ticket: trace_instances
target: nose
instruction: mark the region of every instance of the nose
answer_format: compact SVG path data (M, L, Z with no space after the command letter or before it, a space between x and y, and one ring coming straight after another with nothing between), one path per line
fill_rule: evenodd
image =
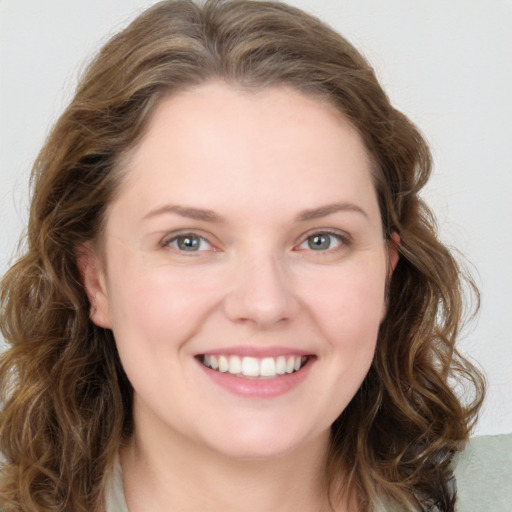
M224 305L225 313L232 322L250 324L259 329L268 329L280 324L287 323L297 314L299 307L299 302L294 291L293 280L290 271L272 255L259 255L251 254L239 262L232 278L232 284L225 298Z

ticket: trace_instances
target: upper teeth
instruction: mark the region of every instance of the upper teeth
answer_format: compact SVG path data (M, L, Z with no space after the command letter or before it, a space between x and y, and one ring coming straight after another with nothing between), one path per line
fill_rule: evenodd
M239 374L250 377L273 377L287 373L292 373L299 370L308 358L297 355L259 358L246 356L242 357L234 355L204 355L202 359L203 364L210 368L224 373Z

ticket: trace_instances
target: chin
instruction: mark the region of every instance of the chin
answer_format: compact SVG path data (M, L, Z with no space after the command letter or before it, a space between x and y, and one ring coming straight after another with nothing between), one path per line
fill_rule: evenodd
M218 454L229 458L241 460L264 460L281 458L305 450L307 446L322 444L327 445L330 434L330 429L315 433L298 432L292 429L278 428L271 429L268 424L259 426L254 425L250 428L243 429L232 429L229 434L224 436L220 442L211 443L210 448Z

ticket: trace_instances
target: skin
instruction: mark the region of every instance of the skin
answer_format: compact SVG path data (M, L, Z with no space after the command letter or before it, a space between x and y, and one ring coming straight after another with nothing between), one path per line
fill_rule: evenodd
M385 313L385 284L398 258L395 248L384 241L369 157L355 128L330 105L286 87L248 91L215 81L164 99L156 110L144 137L129 157L120 191L108 209L102 255L87 249L78 260L92 306L91 318L96 324L113 330L123 366L135 390L134 409L135 433L121 452L126 499L131 512L169 510L192 511L329 510L321 476L329 440L329 427L353 397L369 369L375 349L378 328ZM268 398L239 396L212 382L196 356L212 350L264 350L277 347L309 353L307 376L288 392ZM183 234L193 234L200 250L183 251ZM216 214L195 219L198 208ZM316 234L326 242L320 249L312 243ZM348 510L350 505L341 503L336 510ZM176 210L176 204L190 209Z

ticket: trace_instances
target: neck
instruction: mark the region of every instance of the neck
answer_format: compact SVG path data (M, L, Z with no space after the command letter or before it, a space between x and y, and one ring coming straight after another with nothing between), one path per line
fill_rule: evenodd
M130 512L140 512L150 510L154 512L195 512L199 510L217 511L258 512L262 510L325 512L334 510L329 504L325 484L325 465L329 440L328 433L318 438L313 439L295 451L271 458L256 460L243 460L226 456L169 432L165 437L143 435L143 431L137 430L121 451L121 460L126 499ZM347 507L335 508L345 511Z

